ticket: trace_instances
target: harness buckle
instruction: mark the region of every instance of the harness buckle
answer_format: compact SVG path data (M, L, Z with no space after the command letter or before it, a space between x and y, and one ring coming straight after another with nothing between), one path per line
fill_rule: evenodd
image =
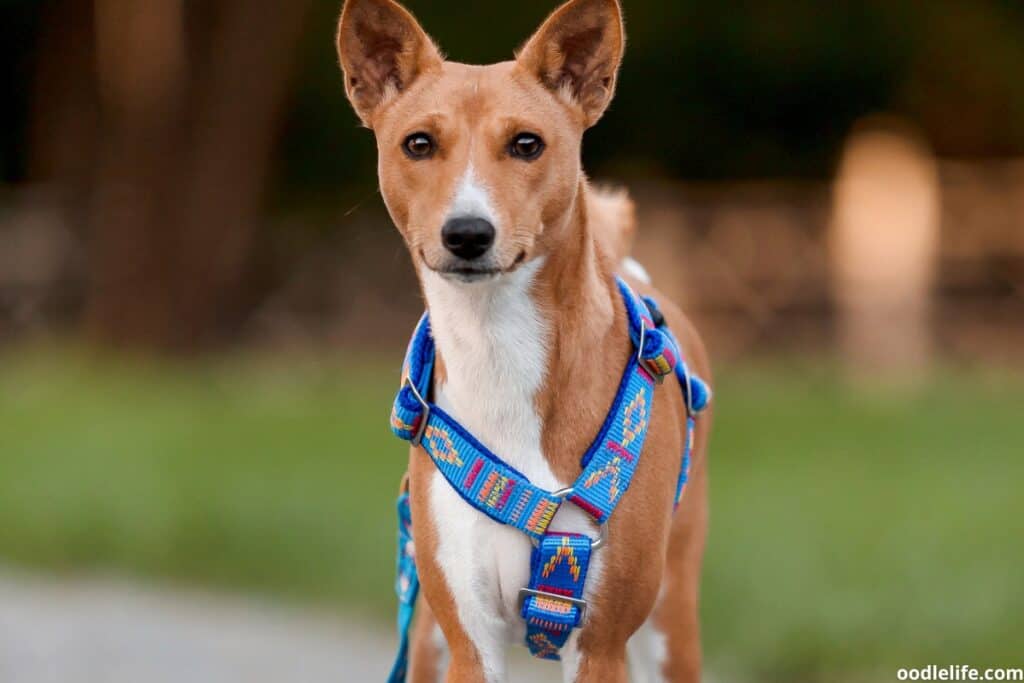
M521 610L526 598L531 596L538 597L560 602L566 603L579 609L579 621L582 622L585 616L587 609L587 602L584 600L563 595L524 587L520 589L518 596L519 598L519 609Z
M405 376L404 385L409 388L422 408L423 412L419 420L416 432L410 440L411 444L416 447L420 447L430 415L430 406L422 396L409 376Z
M596 538L591 539L591 551L597 550L606 544L608 535L607 530L607 523L598 525L599 536ZM566 487L550 494L558 499L563 503L567 500L575 505L573 501L569 500L569 496L573 495L575 491L574 487ZM531 537L531 542L534 547L539 547L540 543L539 539Z

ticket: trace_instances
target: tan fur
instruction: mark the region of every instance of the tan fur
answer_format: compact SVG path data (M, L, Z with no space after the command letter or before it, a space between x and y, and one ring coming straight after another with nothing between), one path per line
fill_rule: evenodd
M586 195L588 217L595 237L600 247L613 263L619 263L630 255L637 230L635 204L623 188L591 187Z
M618 0L585 0L566 3L554 11L517 54L517 61L537 76L544 85L562 99L575 105L583 116L586 127L594 125L604 112L613 97L619 67L625 46L625 37Z
M552 471L562 480L573 481L580 472L579 458L600 429L632 349L623 305L612 276L631 244L635 226L632 202L623 194L591 189L579 164L583 131L599 119L611 99L625 39L617 0L572 0L554 12L512 61L482 67L440 61L436 48L411 16L391 0L347 0L339 28L339 53L349 95L359 116L377 135L381 194L418 267L438 269L447 255L439 237L447 204L464 169L469 167L490 192L500 226L492 257L503 272L542 256L546 259L530 295L551 324L549 369L535 406L543 424L542 445ZM696 598L706 522L706 449L711 415L699 418L691 481L679 513L672 516L672 501L683 448L685 413L680 387L672 377L656 391L643 459L629 490L610 521L602 580L579 638L580 662L577 681L626 681L625 648L630 635L654 612L655 623L669 638L665 674L669 680L696 683L701 673ZM447 681L483 681L481 659L461 626L452 597L436 562L438 536L428 511L428 487L435 467L425 453L411 448L409 473L414 529L423 600L412 656L413 683L432 682L438 655L429 635L435 622L441 626L452 652ZM630 282L639 292L655 296L694 370L709 379L708 359L698 335L680 311L646 284ZM532 163L508 158L508 140L523 130L541 136L548 145L543 155ZM402 140L414 132L428 132L439 145L429 161L410 161L402 150ZM444 358L438 358L438 373L444 374Z
M346 92L357 113L366 125L372 127L370 116L381 106L426 72L440 70L442 62L440 53L409 12L395 2L383 1L379 2L346 2L337 32L338 53L344 73Z
M434 631L439 626L427 600L419 600L416 608L415 623L413 628L412 641L415 646L411 648L408 675L408 679L414 683L418 681L436 683L439 671L443 661L443 653L439 651L434 639Z

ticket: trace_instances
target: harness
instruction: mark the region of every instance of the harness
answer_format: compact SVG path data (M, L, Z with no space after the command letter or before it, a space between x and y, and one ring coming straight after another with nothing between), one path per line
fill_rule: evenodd
M674 503L677 508L687 479L696 417L710 401L709 385L688 371L678 344L652 298L637 296L623 280L617 278L617 285L625 304L634 349L601 430L581 460L582 472L572 486L552 493L535 485L481 443L444 410L429 401L435 354L429 319L424 313L410 342L403 369L403 382L393 405L390 424L395 435L423 449L449 483L469 505L497 522L516 528L528 536L533 544L529 585L520 591L521 614L527 624L526 645L534 656L555 661L571 633L586 617L584 587L590 558L607 540L606 524L631 483L646 438L655 388L674 372L683 391L687 412L685 443ZM399 529L396 591L399 599L398 629L401 645L388 682L405 682L410 628L419 582L414 557L408 490L404 490L398 501ZM584 534L549 531L548 527L562 503L574 503L591 517L601 530L595 539Z

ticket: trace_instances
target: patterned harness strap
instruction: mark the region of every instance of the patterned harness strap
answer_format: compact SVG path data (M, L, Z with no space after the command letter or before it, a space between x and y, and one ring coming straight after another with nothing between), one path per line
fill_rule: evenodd
M533 541L530 584L521 591L522 615L527 625L526 645L535 656L554 660L570 634L585 618L584 584L591 554L604 543L604 526L629 487L641 455L648 428L655 387L674 371L681 384L687 407L687 435L676 495L677 506L687 477L695 417L711 399L708 385L688 371L678 344L653 300L640 298L620 279L616 280L627 311L630 336L636 351L629 361L603 426L581 461L582 472L570 488L552 493L539 487L498 457L440 408L429 401L435 352L427 314L420 320L407 351L402 384L392 409L391 424L394 434L422 448L451 485L468 504L494 520L521 530ZM400 500L399 595L401 605L399 623L402 646L390 679L394 683L404 682L408 637L408 614L416 597L413 589L410 603L408 586L418 585L412 556L406 497L404 512ZM584 510L602 530L596 540L582 534L548 532L550 523L565 500Z
M585 535L553 532L545 536L531 554L531 573L529 586L521 591L522 605L521 613L527 625L526 643L531 653L538 658L560 660L559 652L572 632L584 619L586 606L583 592L591 554L596 548L594 542Z
M395 587L399 602L397 625L400 638L399 650L388 681L404 681L407 673L409 634L416 601L419 590L419 580L414 558L414 547L411 530L411 514L406 480L397 503L399 523L397 558L397 575Z
M692 451L694 445L696 416L706 407L710 400L710 390L707 384L699 378L690 374L688 367L682 359L679 343L667 325L665 320L653 297L643 297L643 302L646 306L656 327L664 334L670 347L678 361L675 365L674 372L684 393L687 410L687 421L682 464L677 484L674 509L681 503L683 491L688 478Z

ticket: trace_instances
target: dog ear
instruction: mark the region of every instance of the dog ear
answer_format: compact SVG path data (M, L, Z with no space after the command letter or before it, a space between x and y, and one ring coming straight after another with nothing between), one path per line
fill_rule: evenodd
M529 71L537 76L544 85L561 96L565 96L581 108L588 127L597 122L612 99L618 70L623 55L625 39L621 8L617 0L571 0L556 10L527 42L517 56L517 61Z
M441 67L443 59L430 38L406 9L392 0L346 0L340 17L337 35L337 48L345 82L346 92L357 114L366 126L371 128L374 115L381 105L410 86L425 71Z

